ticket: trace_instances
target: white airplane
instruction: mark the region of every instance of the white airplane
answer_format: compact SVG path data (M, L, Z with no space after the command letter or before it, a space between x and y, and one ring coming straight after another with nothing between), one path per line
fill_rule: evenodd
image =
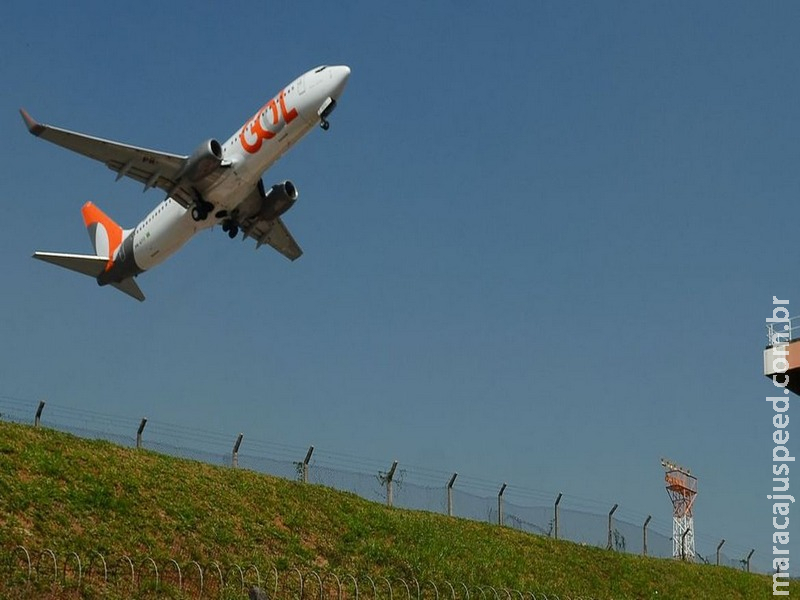
M326 131L329 127L328 119L349 80L350 70L347 66L321 66L298 77L265 105L223 144L212 138L203 143L189 156L171 154L118 143L38 123L24 110L20 111L29 131L36 136L104 163L117 174L117 181L125 175L145 184L143 189L159 188L167 192L166 198L135 228L124 230L89 201L81 209L95 251L94 255L35 252L33 257L96 278L99 285L110 285L141 301L146 298L133 278L164 261L198 232L219 223L232 240L241 231L244 237L255 238L258 247L266 243L293 261L303 253L280 218L297 200L298 190L290 180L265 188L261 176L290 148L318 124Z

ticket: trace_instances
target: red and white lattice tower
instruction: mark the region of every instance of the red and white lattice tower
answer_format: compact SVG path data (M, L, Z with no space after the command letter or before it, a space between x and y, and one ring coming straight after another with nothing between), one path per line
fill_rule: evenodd
M688 469L681 467L670 461L662 458L661 463L665 470L665 477L666 489L673 505L673 557L685 560L693 561L695 557L693 506L697 493L697 480Z

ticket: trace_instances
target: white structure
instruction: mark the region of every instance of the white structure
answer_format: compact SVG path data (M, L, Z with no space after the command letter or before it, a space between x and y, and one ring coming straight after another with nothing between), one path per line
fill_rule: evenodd
M694 561L695 555L693 505L697 492L697 478L692 475L688 469L681 467L670 461L662 458L661 463L665 470L666 489L673 505L673 557L683 560Z

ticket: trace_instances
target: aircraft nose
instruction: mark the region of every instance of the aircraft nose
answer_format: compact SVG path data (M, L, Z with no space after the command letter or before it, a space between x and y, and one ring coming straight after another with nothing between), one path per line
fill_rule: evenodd
M332 77L334 80L334 91L332 95L335 99L339 98L347 84L351 71L350 67L343 65L331 67L332 71Z

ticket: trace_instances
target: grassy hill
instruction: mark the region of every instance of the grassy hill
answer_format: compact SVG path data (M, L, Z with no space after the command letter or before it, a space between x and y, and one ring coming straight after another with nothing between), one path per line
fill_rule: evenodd
M146 581L137 583L133 597L182 597L167 584L154 593L148 557L166 574L172 558L188 575L192 561L206 566L206 590L210 590L212 560L225 572L233 565L257 565L262 574L275 567L281 582L278 598L296 598L300 587L297 572L356 576L362 595L376 598L365 575L379 582L377 597L389 599L384 577L393 583L395 599L409 595L399 579L421 581L423 598L435 598L434 584L445 598L453 598L447 582L453 583L458 600L466 600L463 583L473 598L493 595L487 586L567 598L754 599L772 597L772 578L714 566L680 564L670 560L642 558L436 514L391 509L346 493L240 470L218 467L74 437L60 432L0 422L0 598L132 597L123 589L131 585L120 558L128 556ZM81 558L84 570L96 551L117 568L110 585L101 585L96 561L80 592L76 589L74 552ZM29 549L39 583L24 589L24 556L17 544ZM306 577L306 598L320 596L316 577ZM54 577L52 559L46 549L56 554L59 577ZM499 591L501 599L520 595ZM333 577L326 577L326 587L333 586ZM352 582L345 594L354 597ZM31 591L38 585L45 595Z

